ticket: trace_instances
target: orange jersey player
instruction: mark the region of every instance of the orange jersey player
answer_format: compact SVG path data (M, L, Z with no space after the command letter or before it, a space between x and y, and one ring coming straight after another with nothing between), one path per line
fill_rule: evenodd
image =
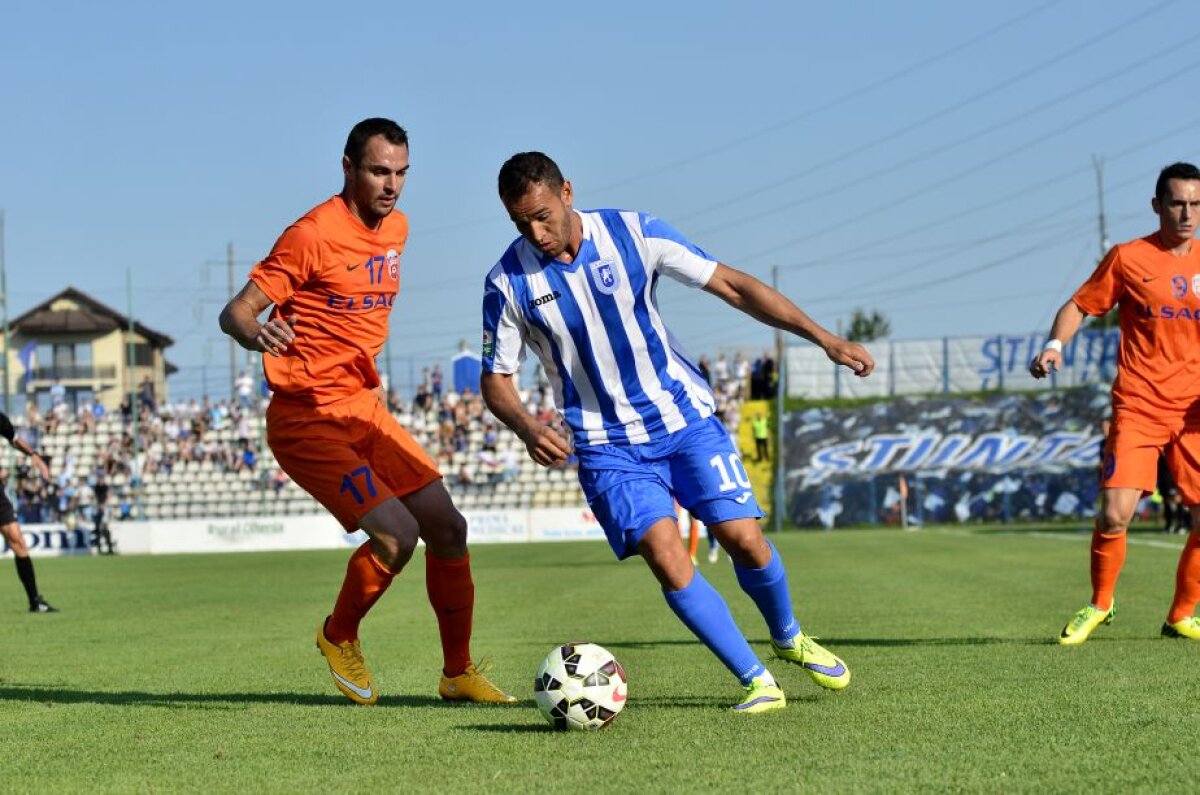
M1121 336L1117 375L1112 388L1113 414L1103 453L1100 509L1091 544L1092 599L1061 632L1059 642L1065 645L1082 644L1099 625L1111 623L1115 615L1114 591L1126 554L1126 532L1141 497L1155 490L1159 455L1164 454L1177 486L1193 517L1193 529L1200 525L1200 372L1200 246L1193 240L1200 217L1200 170L1188 163L1175 163L1160 173L1152 206L1160 221L1157 233L1113 247L1087 281L1058 312L1044 350L1031 362L1030 373L1039 379L1059 368L1063 346L1075 333L1086 315L1101 315L1119 305ZM1175 596L1160 634L1200 640L1200 620L1192 615L1200 598L1200 531L1194 530L1188 536L1177 567Z
M316 638L337 687L354 702L369 704L378 700L379 692L365 665L359 641L359 623L411 557L419 539L426 543L426 585L439 625L444 663L439 692L444 699L504 703L515 701L491 684L472 663L469 649L474 599L464 519L453 505L434 462L387 411L375 362L386 341L389 315L400 284L400 260L408 235L408 219L394 208L409 169L408 134L392 120L373 118L359 123L350 132L342 159L343 191L313 209L288 228L221 314L220 327L247 349L264 352L264 371L274 394L267 412L267 440L281 468L336 517L348 533L361 527L370 538L352 554L333 611L318 628ZM268 321L256 319L273 304Z

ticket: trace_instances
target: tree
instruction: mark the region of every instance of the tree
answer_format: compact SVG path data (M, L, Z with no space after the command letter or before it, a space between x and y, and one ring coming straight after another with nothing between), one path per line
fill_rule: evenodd
M890 322L879 310L873 310L868 314L860 308L855 308L852 314L846 339L855 342L867 342L886 337L891 333Z

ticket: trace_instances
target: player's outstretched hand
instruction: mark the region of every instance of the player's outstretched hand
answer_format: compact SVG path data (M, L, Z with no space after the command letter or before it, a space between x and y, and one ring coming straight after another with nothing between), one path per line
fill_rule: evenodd
M825 348L828 357L834 362L852 369L857 376L864 377L868 375L873 371L874 363L873 359L865 347L860 344L842 339L836 339Z
M535 432L523 438L530 456L535 462L543 466L549 466L557 462L564 461L570 453L570 447L558 432L548 426L540 425Z
M1062 356L1061 352L1053 349L1046 349L1037 355L1032 361L1029 369L1032 376L1039 379L1059 370L1062 362Z
M292 314L285 319L273 318L261 326L254 337L254 342L258 349L273 356L280 356L285 352L295 338L294 329L298 321L298 315Z

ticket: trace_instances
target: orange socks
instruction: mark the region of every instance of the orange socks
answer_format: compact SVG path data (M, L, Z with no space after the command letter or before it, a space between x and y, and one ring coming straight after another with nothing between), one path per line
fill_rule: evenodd
M1102 533L1097 526L1093 533L1091 544L1091 580L1093 588L1092 604L1103 611L1111 607L1117 581L1126 557L1126 533Z
M1167 619L1168 623L1176 623L1192 615L1200 598L1200 543L1197 539L1197 532L1191 531L1188 536L1180 557L1176 575L1176 588L1173 602Z
M345 578L333 611L325 626L326 639L334 643L341 643L358 639L360 621L382 595L390 585L395 575L372 554L369 541L360 546L350 558Z
M471 661L469 647L472 628L474 587L471 575L469 553L460 559L445 559L436 557L426 552L426 584L429 601L437 617L444 658L444 674L449 677L462 675Z
M700 521L693 519L689 516L690 527L689 528L688 552L690 559L695 560L698 550Z

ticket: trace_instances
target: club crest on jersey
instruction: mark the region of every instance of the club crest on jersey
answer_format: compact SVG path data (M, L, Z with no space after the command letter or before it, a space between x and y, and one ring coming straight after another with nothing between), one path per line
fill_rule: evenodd
M607 258L589 264L594 286L602 293L609 295L613 294L619 285L619 279L614 260Z
M1192 288L1193 292L1196 296L1200 297L1200 273L1193 275L1192 280Z
M392 280L398 280L398 276L400 256L398 252L393 249L389 249L386 254L386 260L388 268L388 273Z

